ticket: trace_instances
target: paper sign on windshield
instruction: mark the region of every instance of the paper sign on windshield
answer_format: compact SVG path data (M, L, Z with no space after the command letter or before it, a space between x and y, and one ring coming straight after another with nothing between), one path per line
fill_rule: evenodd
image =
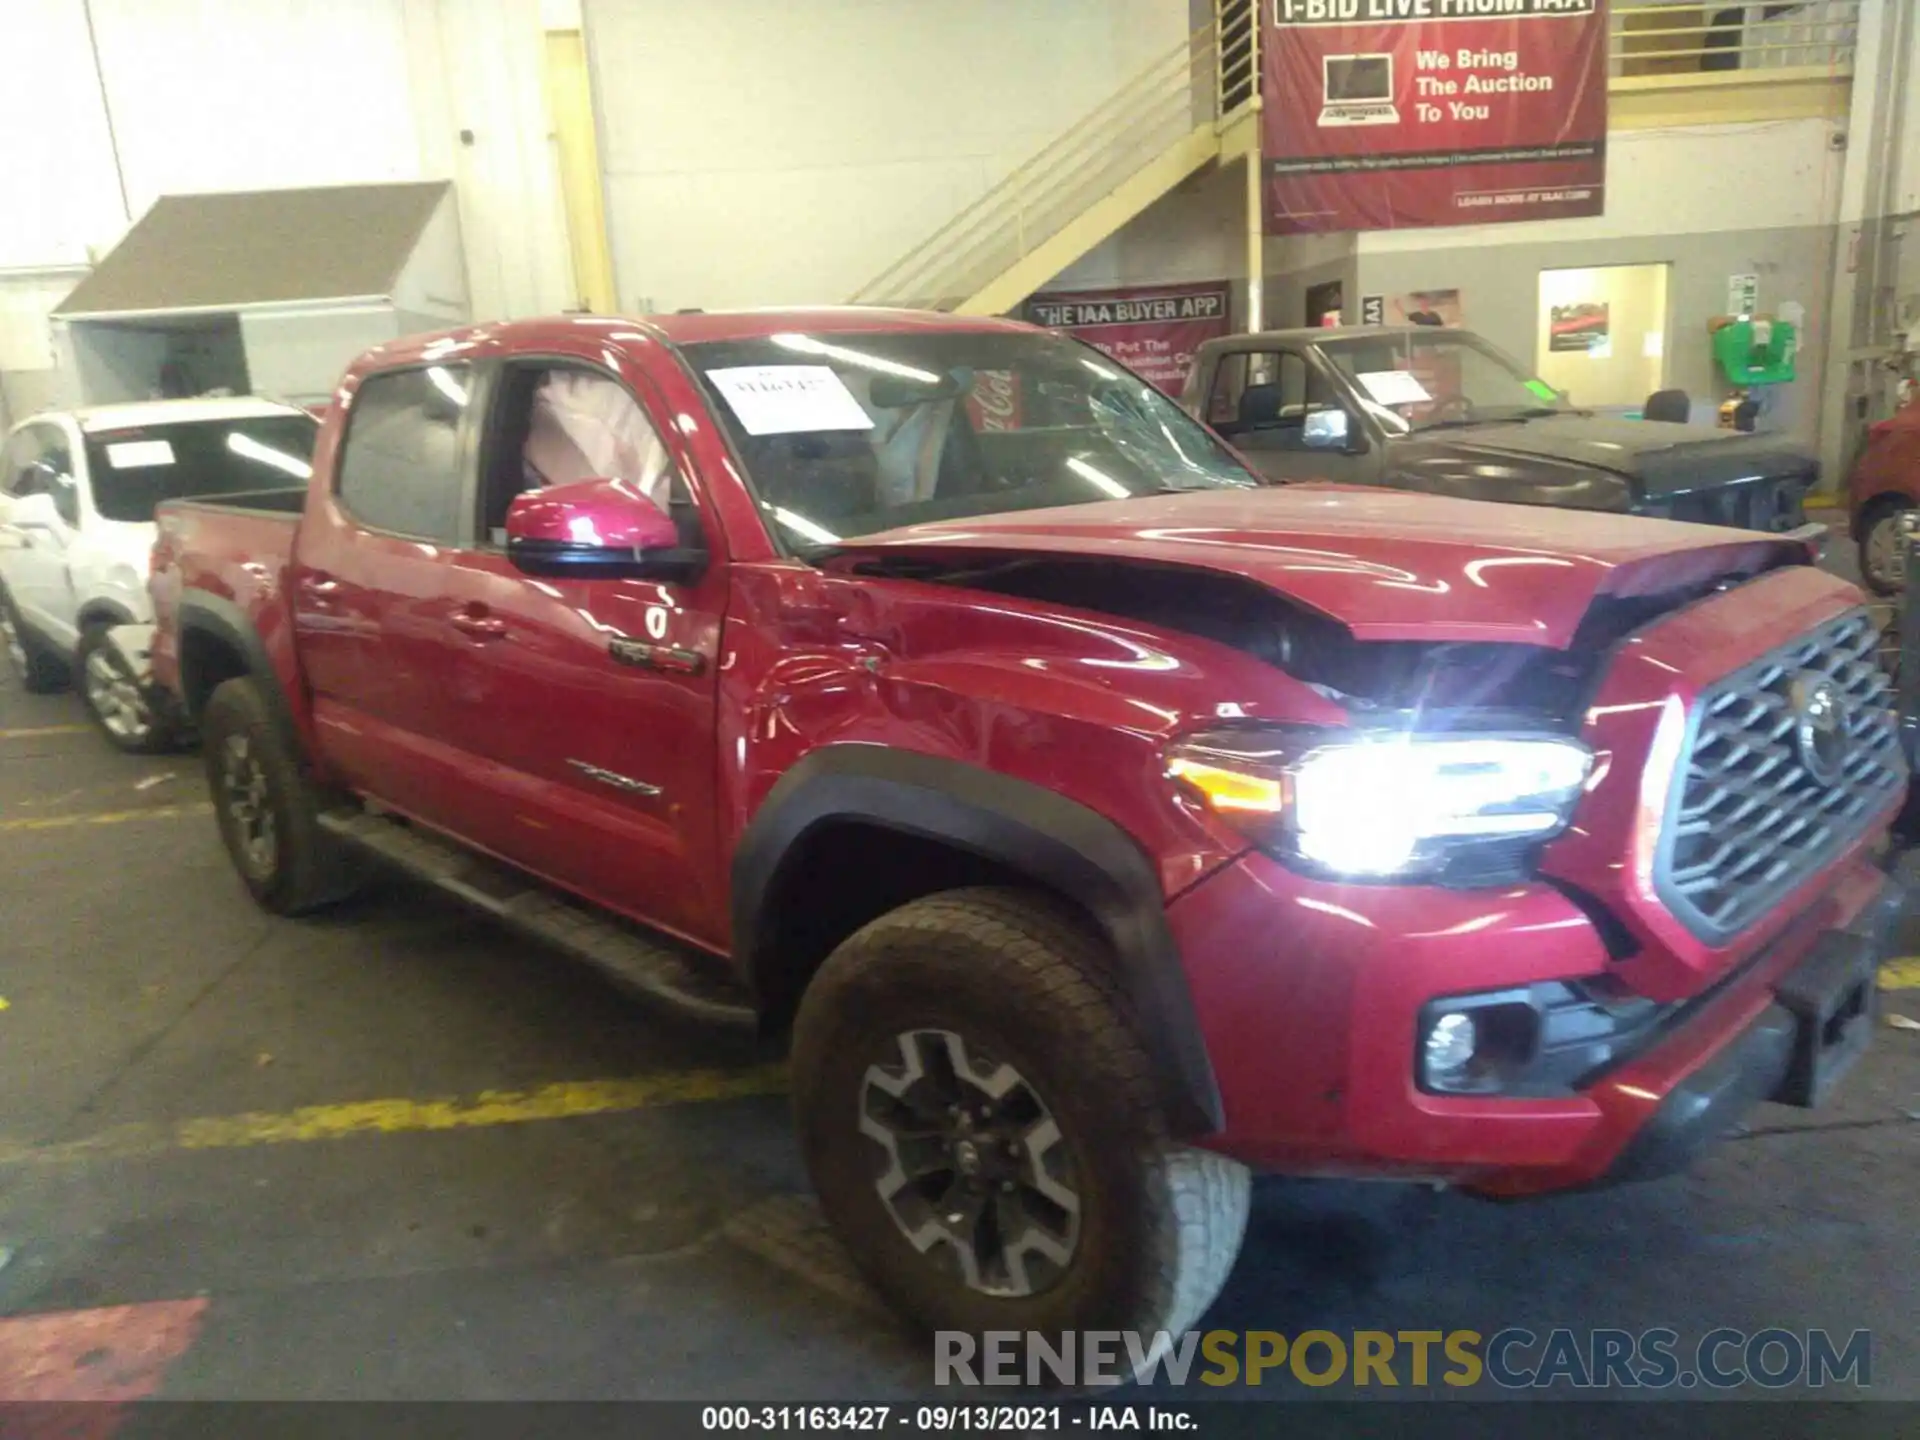
M872 430L875 423L831 367L812 365L763 365L710 370L707 374L749 434L757 436L828 431Z
M1384 406L1416 405L1431 403L1432 397L1411 372L1397 370L1380 372L1362 372L1355 378L1373 401Z
M164 440L110 443L105 448L109 465L116 470L169 466L175 463L175 456L170 443Z

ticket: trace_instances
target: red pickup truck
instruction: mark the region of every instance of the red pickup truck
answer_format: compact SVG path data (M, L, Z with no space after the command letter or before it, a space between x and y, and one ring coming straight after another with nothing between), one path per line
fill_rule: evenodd
M1217 1293L1241 1241L1250 1169L1438 1181L1505 1198L1668 1172L1757 1102L1815 1103L1868 1041L1878 949L1907 884L1885 841L1908 778L1862 599L1795 538L1315 484L1272 488L1160 393L1076 341L1005 321L841 310L508 323L380 348L356 362L335 394L299 514L186 501L164 507L155 559L156 669L200 726L218 823L245 884L268 909L291 914L347 895L369 855L398 864L695 1016L792 1033L793 1096L806 1159L827 1214L876 1285L919 1321L945 1329L1186 1328Z

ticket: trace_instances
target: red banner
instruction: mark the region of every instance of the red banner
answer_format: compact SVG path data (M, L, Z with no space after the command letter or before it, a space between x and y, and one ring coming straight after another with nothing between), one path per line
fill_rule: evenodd
M1474 224L1594 215L1604 212L1608 29L1604 0L1263 0L1263 140L1267 230L1276 234Z
M1230 333L1229 286L1224 282L1035 295L1026 304L1026 319L1047 328L1065 330L1128 366L1163 392L1177 396L1184 385L1198 346L1205 340Z

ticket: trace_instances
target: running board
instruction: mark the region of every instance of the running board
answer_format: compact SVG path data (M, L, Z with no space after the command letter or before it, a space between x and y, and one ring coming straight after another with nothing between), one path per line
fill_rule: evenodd
M401 820L356 809L324 812L316 818L325 831L427 882L535 938L587 960L654 1003L702 1023L752 1029L758 1021L743 992L670 945L549 888L532 877Z

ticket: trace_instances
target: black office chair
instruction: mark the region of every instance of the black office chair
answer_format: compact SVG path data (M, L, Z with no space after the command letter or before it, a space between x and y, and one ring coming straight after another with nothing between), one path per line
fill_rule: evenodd
M1666 389L1653 394L1648 398L1643 411L1643 419L1671 423L1688 423L1691 417L1691 401L1686 391L1676 389Z

